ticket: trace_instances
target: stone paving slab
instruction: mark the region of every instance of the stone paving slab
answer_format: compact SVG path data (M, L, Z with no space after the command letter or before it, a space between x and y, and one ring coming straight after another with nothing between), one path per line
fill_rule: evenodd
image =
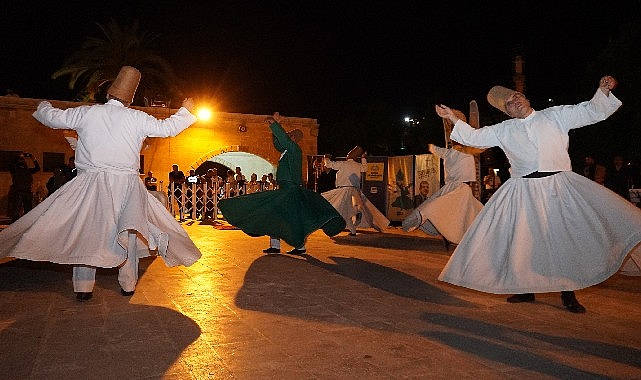
M405 233L399 228L389 228L384 234L364 229L355 238L344 232L332 239L317 231L309 237L306 257L261 254L268 244L267 237L252 238L237 230L219 230L199 222L183 225L203 253L203 258L190 267L167 268L160 258L141 259L141 278L133 298L120 296L116 269L99 269L93 299L85 303L76 302L72 290L70 266L19 260L2 260L0 269L0 379L522 379L641 379L641 278L616 275L604 283L576 293L589 312L578 316L563 309L558 293L540 294L533 304L508 304L503 296L482 293L438 282L437 277L451 254L441 239L431 238L421 232Z

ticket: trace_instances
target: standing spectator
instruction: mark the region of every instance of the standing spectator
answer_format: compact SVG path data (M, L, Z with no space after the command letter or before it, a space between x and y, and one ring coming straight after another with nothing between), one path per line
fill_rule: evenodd
M483 195L482 200L485 204L502 183L501 179L495 171L494 167L488 167L487 173L483 178Z
M630 167L622 155L615 155L610 166L606 169L605 186L629 201L630 201L630 194L629 190L634 184L634 177Z
M228 169L226 175L226 185L225 183L226 189L226 194L227 198L236 196L238 193L238 184L236 180L235 173L230 169Z
M179 214L179 218L181 222L185 221L184 214L183 204L182 200L183 196L183 185L186 181L185 175L183 171L179 170L179 166L176 164L172 164L172 169L169 173L168 195L170 199L170 203L173 204L172 199L174 199L178 209Z
M487 169L487 173L484 177L483 181L485 190L494 191L498 188L501 184L502 183L500 178L495 171L496 170L492 167L488 167Z
M215 184L216 185L220 185L223 181L221 177L217 175L217 169L215 168L211 168L207 170L207 171L201 178L200 182L204 184L207 184L208 187L213 188Z
M215 219L216 208L217 200L219 188L222 187L224 188L224 183L221 177L217 173L217 168L211 168L207 170L206 174L202 176L200 181L203 185L206 190L205 197L207 200L204 205L204 214L203 216L205 220Z
M198 219L201 210L203 205L200 201L201 198L197 196L196 199L196 204L194 205L192 201L194 194L198 194L198 190L199 190L201 186L200 181L201 181L200 177L196 174L195 169L190 169L189 174L186 178L186 184L184 190L186 198L185 199L185 210L186 216L190 216L190 219Z
M234 178L236 182L237 186L237 195L241 195L245 194L246 190L245 183L246 185L246 178L244 174L242 173L241 168L237 166L235 169L235 174Z
M197 175L196 174L194 169L190 169L189 174L186 179L186 182L190 184L196 184L200 182L200 177Z
M321 193L332 190L336 188L336 176L337 170L330 168L325 165L325 160L322 160L320 163L322 166L320 173L317 180L317 192Z
M179 188L181 188L183 183L186 181L184 172L182 172L177 164L173 164L172 167L172 171L168 174L169 179L169 183L174 185L174 187Z
M606 168L602 165L597 163L593 155L589 154L584 157L584 164L581 169L580 174L602 185L604 185L606 173Z
M246 183L246 193L248 194L255 193L260 191L260 183L257 179L257 175L256 173L252 173L250 177L250 181Z
M9 190L9 208L11 219L14 222L33 208L33 174L40 172L40 166L36 158L32 154L28 153L20 152L9 169L11 175L12 183ZM32 167L27 162L27 157L31 161Z
M517 293L506 300L511 303L535 301L535 292L561 292L562 304L572 313L584 313L585 309L576 298L574 291L600 283L618 271L623 263L636 265L636 272L640 274L641 257L640 246L634 249L641 241L641 211L606 188L572 171L570 158L568 154L569 130L604 121L623 104L609 91L616 86L616 80L608 75L599 81L599 86L591 100L572 105L550 107L536 112L524 94L497 85L488 92L488 102L512 118L477 130L458 118L449 107L436 105L436 111L439 116L447 118L454 124L451 139L470 146L487 148L497 146L503 150L511 164L511 178L502 185L490 199L464 236L440 275L439 280L481 291L500 294Z
M144 183L148 191L157 191L157 178L153 176L153 172L152 171L148 171L147 175L144 179Z
M59 188L67 182L67 180L62 167L55 167L52 176L48 180L46 184L47 192L48 192L47 196L49 196L55 192Z
M263 174L260 181L260 191L264 191L268 190L269 183L268 178L266 174Z
M140 79L140 71L125 65L107 91L106 104L85 105L63 109L55 108L47 101L40 102L33 116L49 128L75 130L79 134L76 151L78 174L75 179L59 189L54 196L47 198L29 213L0 233L0 257L9 256L25 259L73 265L73 285L77 301L86 301L92 298L97 267L111 268L118 267L118 280L122 296L133 296L138 277L138 258L150 255L150 250L156 250L168 266L192 264L202 255L182 227L146 189L139 175L140 153L145 138L175 136L195 122L196 118L190 111L193 107L193 100L187 99L176 113L163 120L157 119L141 111L129 107Z
M267 184L268 182L267 189L269 190L273 190L277 188L278 186L278 185L274 177L274 174L270 172L270 173L267 174Z
M63 168L64 175L66 179L66 181L69 181L76 177L77 173L77 170L75 164L75 156L70 156L68 160L68 164Z
M266 120L272 132L274 146L281 154L277 170L277 178L279 186L277 190L256 193L239 197L224 199L219 203L222 214L230 223L252 236L270 235L270 247L262 251L267 254L280 254L280 238L294 247L288 254L302 255L306 253L305 242L309 234L321 228L329 237L338 234L345 226L345 222L338 212L318 193L302 187L302 151L298 143L304 137L300 128L286 132L278 121L278 115Z

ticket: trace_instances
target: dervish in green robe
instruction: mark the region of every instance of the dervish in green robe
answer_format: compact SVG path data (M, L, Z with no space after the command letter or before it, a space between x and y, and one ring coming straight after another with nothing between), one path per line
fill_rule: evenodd
M322 229L326 235L333 236L345 229L346 225L344 220L334 207L319 194L302 186L302 151L298 144L290 138L287 133L278 122L272 122L269 127L272 131L274 147L282 154L277 167L276 178L279 189L260 192L219 200L219 207L225 219L231 224L239 228L251 236L261 236L266 235L276 238L280 238L293 247L299 247L305 244L307 236L318 229Z

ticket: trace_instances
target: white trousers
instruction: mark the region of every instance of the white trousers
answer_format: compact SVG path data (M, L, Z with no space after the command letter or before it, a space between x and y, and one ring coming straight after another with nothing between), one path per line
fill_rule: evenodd
M135 232L130 231L128 235L127 258L119 267L118 280L122 289L126 291L134 291L138 278L138 265L139 261L137 256L136 247L137 236ZM88 266L74 266L72 278L73 282L74 292L92 292L95 284L96 267Z
M280 249L281 247L280 240L279 238L271 237L270 238L270 248ZM304 244L300 247L294 247L297 249L302 250L306 250L305 244Z

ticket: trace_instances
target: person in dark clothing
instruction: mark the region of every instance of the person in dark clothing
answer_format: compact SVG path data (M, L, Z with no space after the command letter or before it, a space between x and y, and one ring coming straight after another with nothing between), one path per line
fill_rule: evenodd
M618 194L628 200L630 200L629 190L634 183L633 173L622 155L615 155L610 166L606 168L605 181L605 186Z
M40 171L40 166L36 158L29 153L20 152L16 158L13 165L9 169L11 175L12 181L9 192L9 210L12 221L15 221L33 208L33 194L32 190L33 180L33 174ZM27 157L31 160L33 167L29 167L27 163Z
M336 188L336 176L337 170L329 168L323 163L322 169L318 177L317 184L317 192L322 193Z
M77 173L77 170L75 164L75 156L70 156L68 160L68 165L63 166L63 173L66 179L66 181L69 181L76 177Z
M55 167L53 174L48 180L46 184L46 187L48 191L47 197L48 196L55 192L59 188L67 182L67 178L65 175L62 167Z

